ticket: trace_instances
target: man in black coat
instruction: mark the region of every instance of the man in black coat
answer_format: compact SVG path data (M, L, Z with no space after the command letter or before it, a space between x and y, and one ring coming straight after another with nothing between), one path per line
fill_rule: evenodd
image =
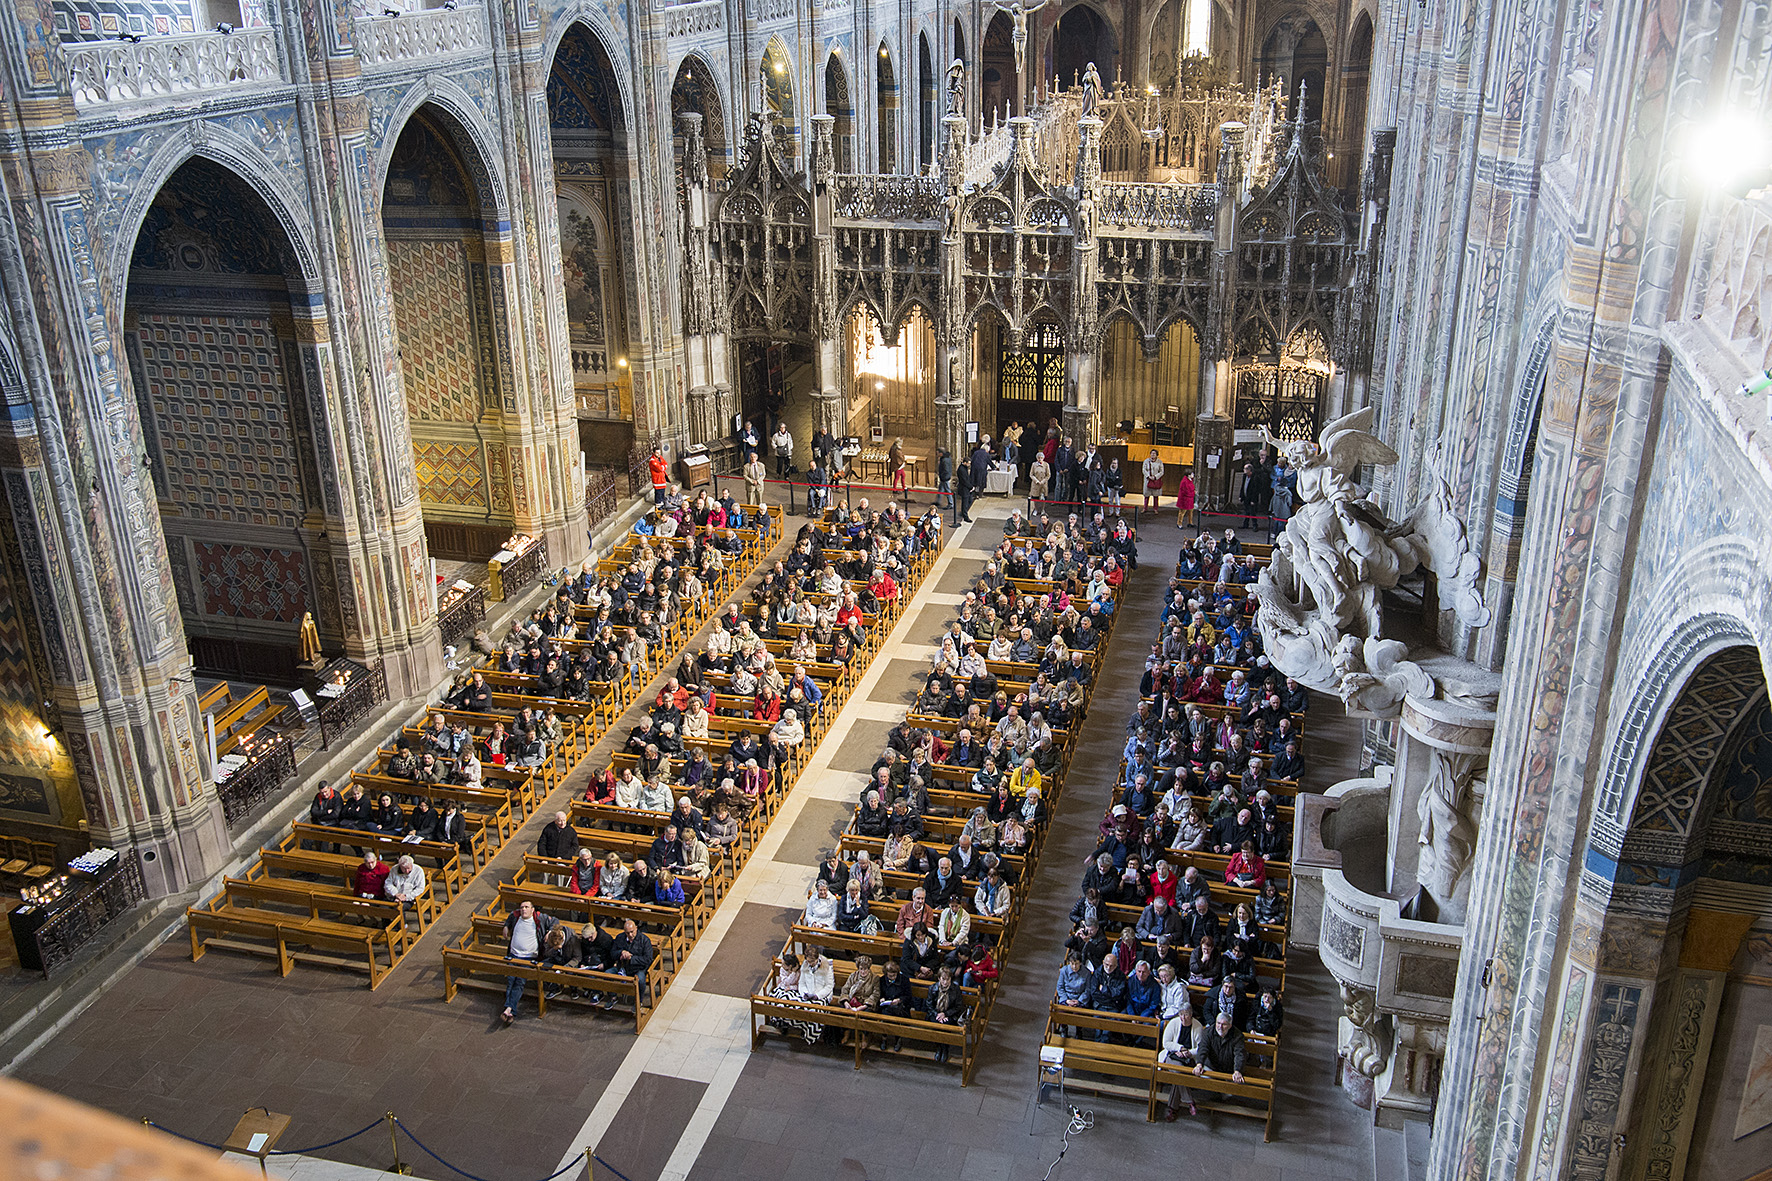
M555 812L554 819L543 829L537 844L537 852L540 856L569 861L577 859L580 843L577 830L572 826L567 811ZM563 885L565 877L559 874L548 874L549 879Z
M622 975L638 978L640 982L640 991L643 997L645 971L654 958L655 952L649 938L639 930L634 919L628 918L624 920L622 934L615 937L612 944L611 970Z
M934 868L925 877L923 883L929 905L936 907L944 906L950 897L961 897L966 887L965 879L949 857L943 856Z

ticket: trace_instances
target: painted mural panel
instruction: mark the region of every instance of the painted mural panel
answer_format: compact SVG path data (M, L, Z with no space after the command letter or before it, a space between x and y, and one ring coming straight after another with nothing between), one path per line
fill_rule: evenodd
M192 543L196 581L202 592L202 611L210 615L289 623L299 622L308 607L306 557L298 550L199 542Z
M296 442L276 332L270 321L262 317L196 315L173 312L144 312L138 316L138 337L147 405L153 413L163 479L162 491L185 516L206 520L294 528L305 513L296 454Z

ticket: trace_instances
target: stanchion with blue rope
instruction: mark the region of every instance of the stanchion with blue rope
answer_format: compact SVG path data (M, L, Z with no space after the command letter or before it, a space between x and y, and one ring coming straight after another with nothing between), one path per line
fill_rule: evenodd
M277 1149L265 1154L279 1156L307 1156L360 1137L387 1123L394 1162L386 1171L398 1175L412 1175L412 1166L401 1161L397 1133L402 1132L423 1152L445 1168L471 1181L489 1181L456 1166L432 1150L400 1120L394 1112L389 1111L364 1127L348 1135L324 1143L297 1149ZM573 1172L582 1164L588 1166L593 1159L621 1181L630 1181L624 1174L593 1154L588 1148L575 1155L565 1166L539 1181L555 1181ZM218 1151L225 1151L225 1146L198 1139L165 1127L144 1116L141 1121L143 1125L185 1141Z

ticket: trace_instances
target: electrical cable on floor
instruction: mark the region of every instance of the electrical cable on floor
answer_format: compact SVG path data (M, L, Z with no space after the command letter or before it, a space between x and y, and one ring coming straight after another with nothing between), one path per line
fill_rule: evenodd
M1058 1155L1049 1167L1042 1181L1050 1181L1054 1171L1065 1156L1072 1136L1094 1128L1094 1115L1092 1110L1084 1111L1072 1106L1070 1110L1070 1118L1062 1135L1061 1146Z

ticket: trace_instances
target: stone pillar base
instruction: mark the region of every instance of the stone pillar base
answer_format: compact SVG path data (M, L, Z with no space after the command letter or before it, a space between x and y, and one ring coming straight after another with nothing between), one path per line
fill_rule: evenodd
M1231 452L1233 440L1232 419L1217 415L1200 415L1196 421L1194 445L1194 472L1198 510L1204 511L1223 511L1229 506L1231 495ZM1217 456L1216 467L1211 462L1212 456Z
M1093 439L1093 412L1087 409L1066 405L1061 412L1062 431L1073 439L1073 448L1080 450L1085 449Z

